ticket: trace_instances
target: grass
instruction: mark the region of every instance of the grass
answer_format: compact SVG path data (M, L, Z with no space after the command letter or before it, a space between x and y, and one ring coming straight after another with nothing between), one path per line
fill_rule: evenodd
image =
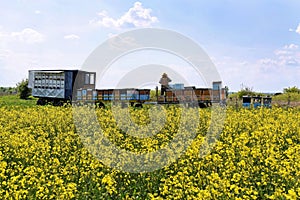
M287 102L290 97L290 101L300 101L300 94L298 93L284 93L279 95L273 96L273 100L278 101L285 101Z
M300 93L294 92L295 93L290 92L292 93L285 93L277 95L273 95L272 98L272 104L273 106L286 107L286 106L291 107L300 107ZM238 98L238 93L237 93L229 95L227 101L227 105L234 106L236 105L236 98ZM242 105L242 99L238 99L237 103L240 108ZM264 96L266 95L262 95L260 96Z
M279 95L273 96L273 100L272 101L274 106L281 106L296 107L300 107L300 94L296 93L284 93Z
M11 106L15 105L22 106L35 106L37 101L37 98L31 97L30 98L26 100L22 99L20 99L18 95L3 95L5 96L0 96L0 106ZM287 105L288 103L288 99L290 98L291 107L292 106L296 106L300 105L300 94L296 93L283 93L285 94L277 95L272 97L272 103L275 105ZM235 105L235 99L234 97L231 101L228 97L227 104L233 106ZM241 100L239 100L238 103L239 106L241 106Z
M35 106L36 104L37 99L33 97L30 97L30 98L26 100L22 99L20 99L18 95L6 95L4 96L0 96L0 106L11 106L15 105L20 106Z

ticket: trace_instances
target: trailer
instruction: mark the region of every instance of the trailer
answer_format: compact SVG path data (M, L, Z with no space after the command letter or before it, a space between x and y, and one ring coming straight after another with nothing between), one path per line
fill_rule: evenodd
M37 105L44 105L50 103L54 105L61 105L67 102L72 102L73 98L73 91L75 91L79 88L95 89L96 72L90 72L78 70L29 70L29 80L28 87L32 89L32 96L38 98Z
M104 107L107 102L120 102L121 104L128 103L132 106L141 107L143 103L151 101L150 96L150 89L127 88L115 89L95 89L96 79L96 72L92 72L77 70L29 70L29 82L28 87L32 89L32 96L38 98L37 104L40 105L50 104L55 105L63 105L64 103L87 104L95 104L99 107ZM156 89L156 104L185 104L195 106L199 106L202 108L211 106L214 103L220 103L225 102L226 98L225 93L225 88L221 88L221 81L213 82L213 88L197 88L194 86L188 86L184 87L183 83L173 85L173 87L168 86L164 88L164 93L158 96L158 86Z
M185 87L182 89L167 89L164 95L157 96L157 103L160 104L179 104L196 105L201 107L202 108L208 107L212 106L213 103L224 103L226 100L225 94L225 90L224 88L217 90L216 90L209 88L197 88L194 86L187 86L189 87ZM158 92L155 93L158 94Z
M125 103L129 102L131 106L140 107L142 107L142 104L150 100L150 89L125 88L119 89L87 89L79 88L81 89L77 89L76 98L77 103L93 103L98 107L105 107L105 104L110 103L108 102L120 103L125 106Z

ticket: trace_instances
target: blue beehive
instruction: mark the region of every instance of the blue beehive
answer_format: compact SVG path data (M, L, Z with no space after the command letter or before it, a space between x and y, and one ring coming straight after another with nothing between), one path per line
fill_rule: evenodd
M253 98L253 106L254 108L258 108L261 107L261 103L262 97L258 96L254 97Z
M184 89L184 84L182 83L176 83L169 86L172 87L170 88L177 90Z
M250 108L251 106L251 97L249 96L243 96L243 100L242 98L243 101L242 106L246 108Z

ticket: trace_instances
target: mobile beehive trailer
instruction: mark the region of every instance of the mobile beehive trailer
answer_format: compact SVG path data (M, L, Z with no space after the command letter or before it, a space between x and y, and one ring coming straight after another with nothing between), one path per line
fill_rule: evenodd
M124 106L127 102L128 103L132 106L138 107L142 107L143 103L150 100L150 89L146 89L128 88L124 88L120 89L97 89L97 97L96 104L103 107L106 102L120 103Z
M77 90L77 94L76 96L77 102L90 103L94 103L99 107L105 107L105 104L113 102L114 103L120 103L124 106L127 102L128 103L132 106L141 107L143 103L150 100L150 89L125 88L119 89L98 89L94 90L90 89L83 89L81 88Z
M161 96L157 96L157 103L160 104L179 104L181 103L191 105L197 104L198 105L202 108L208 107L212 105L212 103L219 103L225 100L225 89L215 90L214 90L210 88L197 88L194 86L188 86L190 87L185 87L182 89L167 89L164 96L160 95Z
M32 96L39 98L37 102L38 105L44 105L48 103L55 105L61 105L66 102L72 102L73 98L73 92L80 88L95 89L96 72L90 72L78 70L29 70L29 80L28 87L32 89Z
M207 107L212 106L213 103L218 103L221 105L226 105L226 99L225 88L222 88L222 82L220 81L216 81L212 82L212 88L197 88L193 86L184 87L184 85L179 83L180 84L174 84L166 90L164 94L159 96L158 93L158 87L156 87L156 93L157 103L160 104L185 104L193 106L197 105L203 108Z

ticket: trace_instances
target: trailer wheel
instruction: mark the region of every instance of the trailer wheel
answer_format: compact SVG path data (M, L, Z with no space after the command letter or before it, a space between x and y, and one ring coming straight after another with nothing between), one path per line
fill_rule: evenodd
M103 102L99 102L98 107L101 108L105 108L105 104Z
M207 106L203 103L199 103L199 107L202 108L206 108Z
M46 105L46 101L43 99L39 98L37 101L36 105L42 105L40 106Z
M211 101L207 101L206 103L206 107L211 107L212 106L212 102Z
M142 103L137 103L133 106L136 108L143 108L143 107Z
M54 106L63 106L63 102L59 100L54 102Z
M62 106L67 107L72 105L72 101L70 100L68 100L62 104L64 105Z

